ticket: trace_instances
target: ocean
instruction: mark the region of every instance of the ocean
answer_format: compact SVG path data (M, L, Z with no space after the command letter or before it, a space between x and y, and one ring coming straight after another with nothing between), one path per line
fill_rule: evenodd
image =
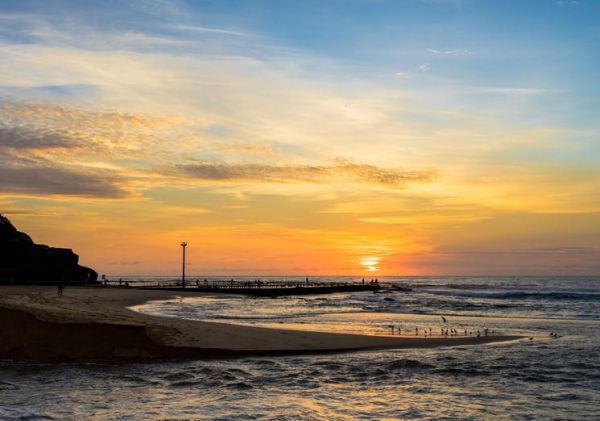
M495 334L520 334L527 339L497 344L428 349L356 352L350 353L119 365L87 364L44 364L0 360L0 419L32 420L308 420L501 419L530 420L600 420L600 277L400 277L378 279L382 284L403 286L412 290L376 294L365 292L282 298L199 297L152 302L136 307L135 311L176 317L260 326L370 334L389 334L392 325L404 335L430 333L438 335L443 327L474 335L487 329ZM320 278L324 281L344 281L352 278ZM549 337L551 332L558 333L558 338Z

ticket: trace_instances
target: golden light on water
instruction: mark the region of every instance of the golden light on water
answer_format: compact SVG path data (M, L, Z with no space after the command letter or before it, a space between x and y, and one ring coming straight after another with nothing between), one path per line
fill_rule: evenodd
M379 270L380 257L370 256L366 256L368 257L364 257L360 258L360 262L363 267L369 271L372 272Z

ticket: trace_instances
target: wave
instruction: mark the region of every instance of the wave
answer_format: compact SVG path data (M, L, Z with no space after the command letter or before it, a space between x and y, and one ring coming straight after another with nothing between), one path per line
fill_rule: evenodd
M417 360L409 359L401 359L390 362L385 368L388 371L408 369L429 369L434 367L433 365L423 362Z
M559 300L582 301L600 301L600 293L565 292L533 292L519 291L497 292L482 293L478 292L457 292L427 291L430 293L437 295L450 295L462 297L475 298L500 299L512 299L535 300Z

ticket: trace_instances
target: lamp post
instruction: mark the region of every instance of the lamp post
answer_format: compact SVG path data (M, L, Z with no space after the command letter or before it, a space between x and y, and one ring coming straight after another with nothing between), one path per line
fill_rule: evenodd
M185 262L186 250L187 242L183 241L185 242L181 242L182 252L182 286L185 290Z

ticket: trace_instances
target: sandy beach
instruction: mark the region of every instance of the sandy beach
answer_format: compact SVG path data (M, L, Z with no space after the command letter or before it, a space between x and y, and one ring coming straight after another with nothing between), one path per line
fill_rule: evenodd
M447 346L474 345L520 339L516 336L421 338L341 334L281 329L273 329L212 322L195 321L141 314L127 308L147 301L167 299L177 296L197 296L201 294L191 292L179 293L118 288L90 288L76 287L66 288L63 296L59 298L55 287L22 287L2 286L0 290L0 357L40 360L122 361L138 361L164 359L215 358L255 355L276 355L349 351L377 349L424 348Z

